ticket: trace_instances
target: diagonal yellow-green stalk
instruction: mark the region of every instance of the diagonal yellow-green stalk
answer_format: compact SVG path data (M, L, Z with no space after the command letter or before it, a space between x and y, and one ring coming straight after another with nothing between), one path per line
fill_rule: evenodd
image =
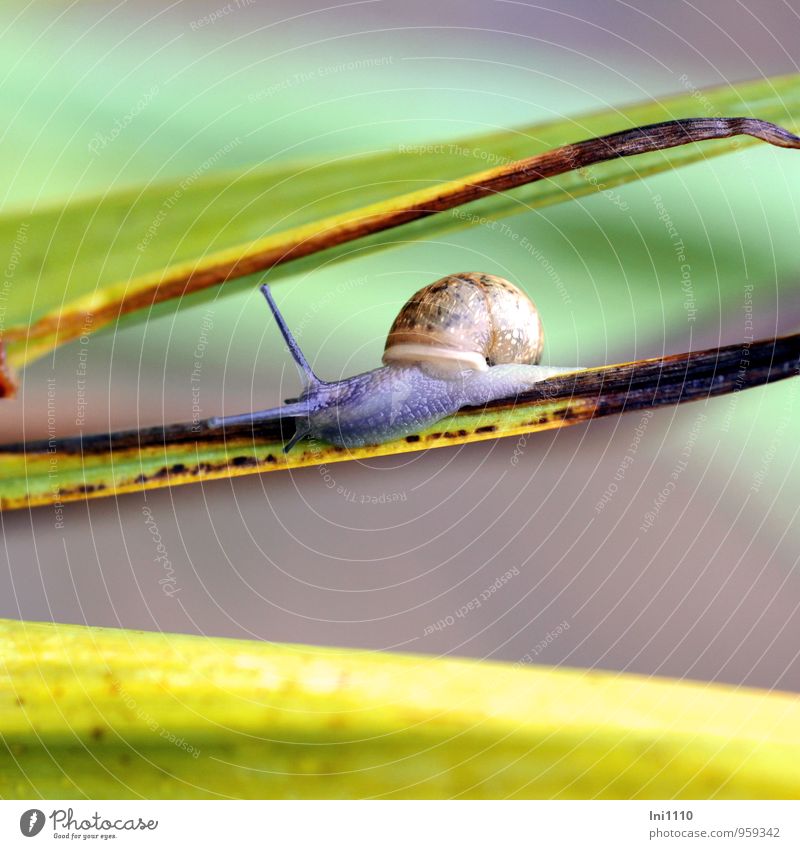
M544 381L520 399L494 402L482 410L465 409L421 432L395 441L349 449L304 439L286 454L278 423L248 431L188 424L119 433L0 446L0 509L7 510L51 504L59 511L63 502L256 473L291 469L393 454L525 434L576 424L597 417L645 408L699 400L797 376L800 369L800 334L750 344L746 363L739 345L592 369Z
M800 794L800 700L798 696L591 671L563 670L321 648L0 620L0 797L101 798L245 798L480 797L503 798L797 798Z
M365 224L407 208L433 206L441 191L480 182L497 169L474 173L476 161L505 164L568 143L632 126L689 116L751 116L795 129L800 121L800 74L693 92L506 132L459 139L452 147L469 155L415 150L358 157L330 164L309 162L213 177L188 176L182 181L73 202L64 207L0 216L0 234L18 256L3 312L4 335L10 363L17 368L68 340L97 330L131 313L140 321L152 317L152 307L173 299L179 306L187 296L220 285L230 291L238 278L275 266L272 279L305 269L323 250L326 262L353 254L347 243L357 238L360 253L470 225L484 217L507 215L595 192L740 148L751 140L717 141L638 156L634 161L616 160L476 201L462 214L443 213L369 236Z

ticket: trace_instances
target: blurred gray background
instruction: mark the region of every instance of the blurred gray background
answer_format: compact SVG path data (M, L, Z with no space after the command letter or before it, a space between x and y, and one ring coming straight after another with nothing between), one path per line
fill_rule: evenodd
M61 529L49 507L3 514L0 616L575 666L800 690L798 387L790 382L704 403L603 420L538 435L330 467L333 486L316 468L66 505ZM2 95L14 117L1 144L5 213L187 174L234 135L244 141L216 167L222 172L276 160L378 151L543 121L710 85L799 70L800 4L794 2L490 2L356 2L333 7L307 2L233 2L188 3L27 3L1 39ZM502 234L478 228L329 266L280 282L275 291L317 371L329 379L375 366L393 313L416 288L449 272L480 269L523 280L544 314L548 361L559 364L611 362L740 341L748 330L750 284L755 337L797 331L800 315L797 193L800 162L789 153L753 147L743 157L719 158L619 189L626 212L599 195L516 216L508 222L541 248L570 295L568 306L541 267ZM190 419L192 352L211 309L212 323L201 388L206 415L276 403L298 384L259 296L243 294L93 337L88 345L86 432ZM75 433L76 366L81 346L75 342L26 369L21 399L0 409L3 442L46 435L47 378L58 381L58 433ZM690 255L698 318L688 322L670 239L654 210L654 193L667 202ZM159 94L100 155L89 155L86 145L156 84ZM174 569L177 592L169 597L142 506L149 508ZM647 520L680 460L686 461L668 497Z

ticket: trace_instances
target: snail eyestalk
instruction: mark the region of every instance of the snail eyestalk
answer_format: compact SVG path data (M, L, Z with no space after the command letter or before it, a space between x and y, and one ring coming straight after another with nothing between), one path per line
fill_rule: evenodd
M207 423L210 428L254 427L264 423L287 418L295 418L295 433L284 447L284 453L288 452L296 443L311 431L306 421L310 411L309 402L303 397L323 384L314 373L282 316L278 307L271 294L269 287L266 283L260 286L260 290L264 296L292 356L299 368L304 387L304 391L298 399L275 408L230 416L210 418Z
M298 344L283 318L277 305L272 296L268 284L264 283L260 286L260 290L266 299L271 311L292 356L301 371L301 377L304 383L304 387L307 389L322 382L315 375Z

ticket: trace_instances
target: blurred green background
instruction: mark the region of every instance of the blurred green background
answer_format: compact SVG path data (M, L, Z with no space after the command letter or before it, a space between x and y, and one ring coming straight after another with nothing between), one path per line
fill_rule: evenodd
M530 437L332 467L333 488L317 468L65 506L63 529L47 508L2 515L5 565L0 572L0 616L565 664L800 689L798 388L786 383L642 417L635 415ZM281 161L346 159L354 153L388 151L564 117L717 84L797 71L800 7L797 3L647 2L484 3L358 2L337 6L214 0L194 3L11 3L0 39L0 93L7 112L0 155L7 215L184 176L200 168L219 175ZM800 184L800 156L760 145L618 189L503 220L539 250L535 257L503 230L480 226L366 256L315 268L279 283L275 293L319 375L331 379L376 366L391 318L412 291L444 274L469 269L501 274L525 285L543 312L549 363L593 365L797 331L800 320L797 188ZM20 401L4 402L0 423L5 441L46 436L47 380L58 381L58 433L77 433L74 406L80 352L87 347L86 432L191 418L195 346L204 339L201 403L206 416L273 404L297 391L297 377L258 295L245 292L65 346L26 370ZM141 509L145 502L155 517L181 591L170 599ZM511 568L520 572L465 617L455 614ZM649 527L645 518L682 461L686 462ZM676 258L676 231L686 260Z

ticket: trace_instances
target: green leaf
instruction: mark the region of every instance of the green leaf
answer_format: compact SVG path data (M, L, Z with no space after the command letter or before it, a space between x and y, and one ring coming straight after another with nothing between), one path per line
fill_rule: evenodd
M286 454L279 424L259 425L256 430L210 427L204 422L106 435L68 438L0 447L0 509L7 510L53 503L59 512L63 502L216 479L407 452L530 433L578 423L600 416L708 398L796 376L800 367L800 334L751 344L744 360L741 345L598 368L544 381L519 399L493 402L482 410L466 409L418 434L382 444L347 449L304 439Z
M0 795L4 798L366 798L796 798L800 792L800 701L793 695L610 673L514 666L481 661L447 660L371 652L0 620L0 729Z
M397 208L404 193L416 192L415 198L435 197L442 181L463 179L479 165L493 165L528 157L558 145L624 128L672 118L702 115L748 115L794 127L800 117L800 76L795 75L698 92L556 122L386 154L353 157L326 163L308 162L208 177L203 173L226 154L224 145L183 180L74 202L62 208L39 209L0 217L0 232L15 256L2 321L10 362L18 367L63 342L117 321L120 315L135 311L137 320L150 317L153 304L194 293L225 281L225 290L236 291L235 279L288 259L297 245L361 217ZM474 223L483 216L495 217L602 190L749 144L748 140L709 142L605 163L477 201L465 212L438 215L359 240L359 250L373 250L402 240L422 238ZM318 261L312 254L275 270L273 278L301 270ZM326 247L325 260L346 257L351 247Z

